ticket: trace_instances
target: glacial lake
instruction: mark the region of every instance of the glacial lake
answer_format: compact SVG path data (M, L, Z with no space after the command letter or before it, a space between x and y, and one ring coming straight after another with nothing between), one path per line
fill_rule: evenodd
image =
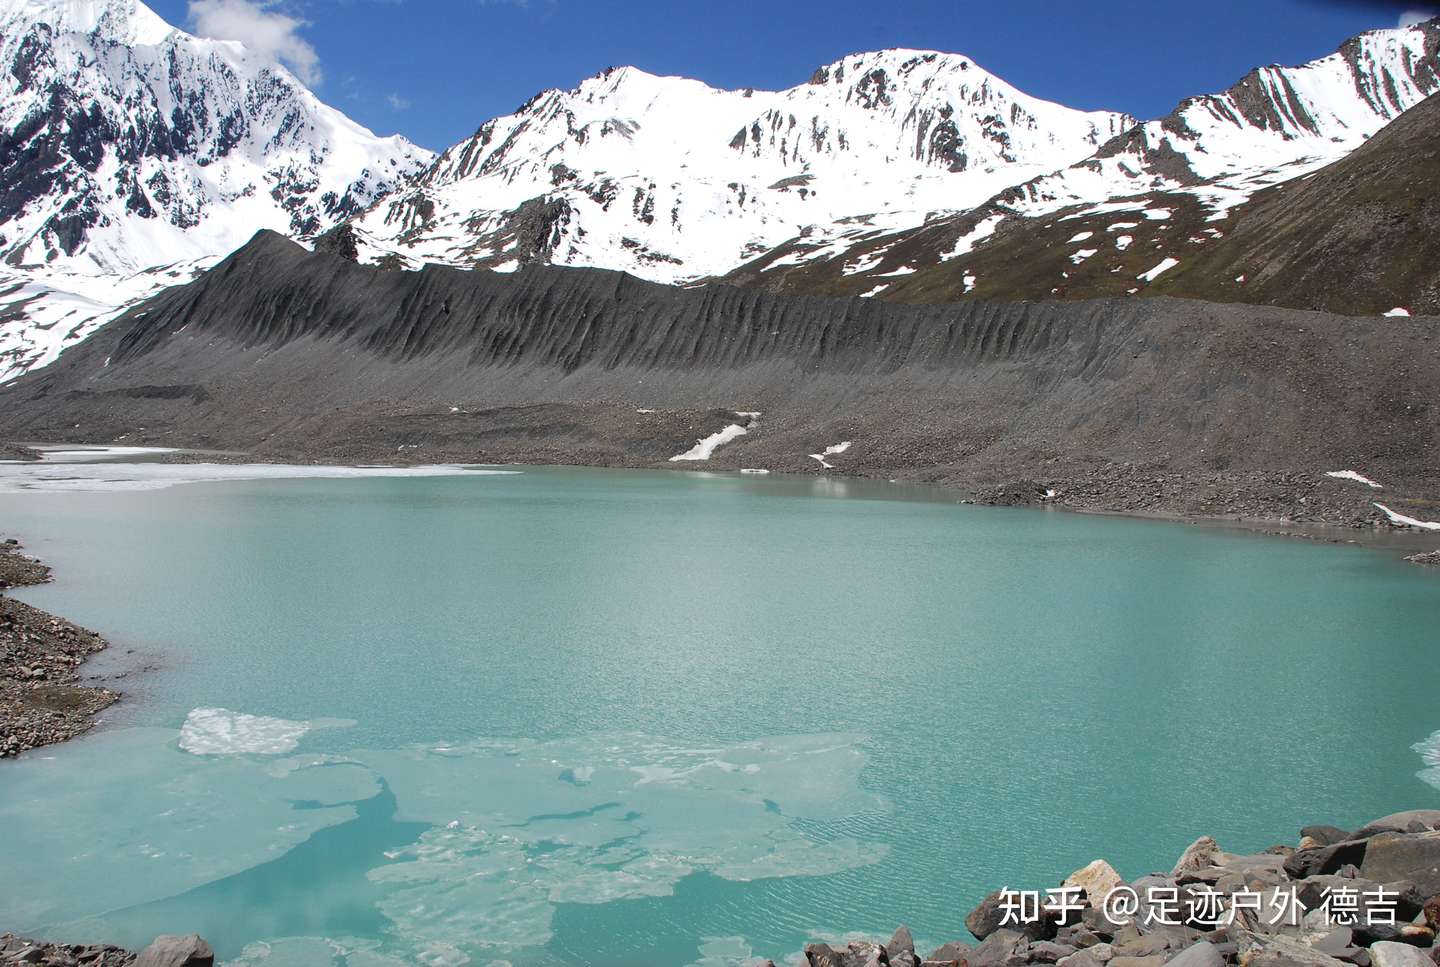
M1130 877L1165 867L1202 831L1233 851L1260 850L1316 821L1351 826L1398 809L1440 806L1440 580L1386 552L1160 522L962 506L941 491L831 479L531 468L512 474L220 480L158 489L120 473L49 481L59 491L0 492L0 528L56 567L57 582L15 595L108 635L114 646L89 666L127 694L90 737L0 764L0 928L57 939L142 944L159 932L201 932L227 962L273 965L489 964L660 967L789 959L808 941L911 926L922 947L965 937L964 915L991 888L1045 888L1099 856Z

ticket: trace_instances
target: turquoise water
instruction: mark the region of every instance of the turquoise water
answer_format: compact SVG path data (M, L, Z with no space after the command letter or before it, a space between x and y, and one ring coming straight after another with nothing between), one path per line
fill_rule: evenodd
M0 765L0 927L72 939L142 943L158 932L200 931L226 959L268 964L722 964L793 955L807 940L911 925L923 944L964 937L963 916L988 889L1046 886L1100 855L1131 876L1166 866L1201 831L1233 850L1261 849L1312 821L1351 825L1403 808L1439 806L1438 767L1440 580L1380 552L1153 522L959 506L941 495L880 484L728 475L536 469L513 475L361 479L234 480L151 490L0 494L0 522L57 567L58 581L20 596L105 633L116 645L93 665L128 694L92 737Z

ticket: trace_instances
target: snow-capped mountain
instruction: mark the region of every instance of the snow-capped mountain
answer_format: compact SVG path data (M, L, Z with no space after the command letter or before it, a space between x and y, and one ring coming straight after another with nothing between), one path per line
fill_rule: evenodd
M1440 23L1440 18L1409 27L1368 32L1346 42L1337 52L1301 66L1257 68L1225 92L1186 99L1166 117L1136 125L1100 147L1091 157L1005 190L965 212L934 219L919 228L852 236L845 247L799 234L729 274L728 282L778 289L926 301L975 295L990 298L1078 297L1110 293L1111 286L1077 284L1079 277L1103 264L1122 294L1140 294L1163 273L1192 259L1197 249L1224 236L1225 222L1261 190L1310 175L1345 158L1384 127L1440 90ZM1104 245L1075 221L1109 214L1115 245ZM1059 254L1058 265L1046 276L1036 267ZM1130 260L1149 259L1137 277Z
M487 122L471 138L449 149L410 187L379 203L356 222L368 257L392 251L413 260L505 269L532 260L620 269L657 281L682 282L719 274L800 233L822 241L922 224L932 213L966 209L1008 187L1083 159L1135 122L1124 114L1078 111L1028 96L959 55L906 49L854 55L822 68L805 84L780 92L714 89L695 80L655 76L630 67L607 70L570 91L546 90L509 116Z
M380 138L321 102L287 71L250 55L240 44L201 39L172 28L137 0L0 0L0 182L0 256L12 267L65 264L72 269L129 274L155 265L231 251L263 227L302 236L316 233L362 209L428 163L430 155L400 137Z
M1037 214L1084 202L1096 202L1158 190L1183 190L1195 194L1217 217L1261 188L1300 176L1343 158L1390 122L1440 88L1440 19L1408 27L1373 31L1350 39L1335 53L1297 67L1270 66L1255 70L1223 93L1186 99L1167 117L1139 125L1102 147L1093 158L1029 183L1001 199L1021 213Z
M355 214L429 164L434 155L400 137L381 138L321 102L286 70L253 55L238 43L200 39L172 27L137 0L0 0L0 278L0 376L47 361L134 299L186 277L268 228L304 238Z

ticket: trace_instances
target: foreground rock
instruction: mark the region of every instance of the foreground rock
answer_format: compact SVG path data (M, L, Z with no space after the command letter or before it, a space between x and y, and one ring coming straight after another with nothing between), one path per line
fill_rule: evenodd
M82 964L88 967L127 967L135 962L136 955L132 952L109 945L84 945L56 944L22 938L9 933L0 934L0 964L66 965L70 967Z
M73 738L92 727L94 716L120 698L117 692L78 684L84 659L108 646L101 636L4 595L4 589L43 583L51 578L48 567L20 553L19 545L12 540L0 544L0 758L15 756L27 750Z
M1296 845L1279 845L1257 854L1230 854L1210 836L1201 836L1185 850L1168 872L1145 875L1127 884L1107 862L1098 860L1068 876L1060 887L1029 891L996 891L985 898L965 919L975 942L952 941L922 956L903 926L887 944L859 941L836 947L818 942L805 948L806 967L1019 967L1026 964L1055 964L1064 967L1295 967L1434 967L1440 963L1440 810L1414 810L1386 816L1352 832L1330 826L1306 827ZM1025 896L1037 902L1026 910Z
M114 946L94 944L90 945L57 944L23 938L8 933L0 935L0 964L49 965L53 967L213 967L215 957L210 945L197 935L179 936L162 935L139 954Z

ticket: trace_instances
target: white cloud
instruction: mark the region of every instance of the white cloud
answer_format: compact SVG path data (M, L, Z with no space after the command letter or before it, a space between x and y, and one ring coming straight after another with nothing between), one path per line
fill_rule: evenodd
M385 99L392 109L396 111L402 111L406 110L411 106L411 102L407 99L397 94L387 94Z
M317 51L297 31L307 23L274 9L274 0L190 0L188 11L190 20L196 34L215 39L239 41L256 54L289 67L306 85L318 84L322 78Z
M1403 28L1424 22L1435 17L1437 12L1433 9L1410 9L1401 14L1398 22L1398 26Z

